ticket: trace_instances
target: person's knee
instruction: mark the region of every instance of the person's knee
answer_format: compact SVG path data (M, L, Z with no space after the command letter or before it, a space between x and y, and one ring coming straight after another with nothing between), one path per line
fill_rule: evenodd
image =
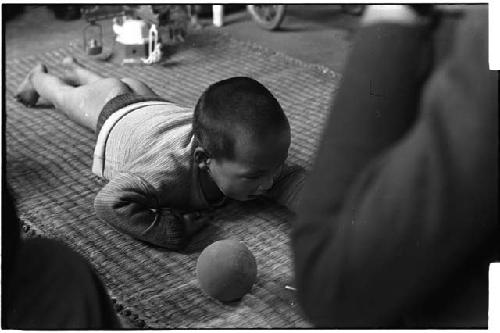
M48 293L52 292L55 293L60 292L82 298L93 296L102 287L94 269L87 259L60 241L47 239L31 239L24 242L20 258L23 262L24 272L29 271L29 275L35 275L36 283ZM30 267L25 267L28 263Z
M39 238L35 238L24 241L22 254L29 254L38 258L38 260L45 262L44 266L47 268L49 264L54 271L75 271L75 276L81 276L81 273L88 271L91 267L87 261L79 254L60 241L56 240Z
M15 269L9 286L9 297L10 311L7 315L9 327L28 329L102 329L119 328L119 323L114 313L111 301L103 284L96 272L86 258L76 252L60 241L45 239L31 239L24 241L16 258Z

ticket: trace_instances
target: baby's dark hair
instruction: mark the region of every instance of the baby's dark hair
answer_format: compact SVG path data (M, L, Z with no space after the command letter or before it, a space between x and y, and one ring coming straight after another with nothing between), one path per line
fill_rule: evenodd
M199 144L214 158L225 158L230 159L234 158L235 153L234 149L236 136L244 132L254 138L260 138L270 133L279 131L284 129L289 130L288 120L279 103L269 90L256 80L248 77L233 77L215 83L208 87L199 99L194 110L193 127L193 133Z

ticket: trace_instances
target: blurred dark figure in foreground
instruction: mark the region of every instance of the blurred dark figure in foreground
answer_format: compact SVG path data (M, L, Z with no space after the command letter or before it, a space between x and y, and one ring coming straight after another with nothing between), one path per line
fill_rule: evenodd
M3 15L3 19L7 22L19 16L24 13L25 9L25 5L24 5L4 4L6 5L2 5Z
M121 327L105 288L92 268L86 260L63 244L54 240L42 239L21 240L20 235L20 227L13 200L9 192L5 190L2 194L2 328L7 329L116 329Z
M498 101L498 73L488 69L488 17L486 7L472 6L466 10L454 32L452 48L445 58L429 72L432 57L431 44L437 26L430 16L420 16L411 6L368 6L345 72L341 88L334 102L314 168L304 190L302 204L293 227L292 236L299 301L307 317L318 327L355 328L486 328L488 318L488 264L498 259L499 232L497 219Z

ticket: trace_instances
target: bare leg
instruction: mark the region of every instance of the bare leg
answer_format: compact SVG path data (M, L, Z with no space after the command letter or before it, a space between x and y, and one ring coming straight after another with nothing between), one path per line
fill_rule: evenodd
M73 57L67 57L63 59L62 63L65 68L65 75L64 79L77 85L84 85L92 83L99 80L103 79L102 76L86 68L82 65ZM122 78L121 81L127 85L133 92L139 95L147 97L159 97L152 89L142 82L136 79L130 78Z
M45 66L41 65L37 65L29 74L21 86L16 96L18 100L27 105L33 105L37 101L29 100L25 100L23 96L35 94L39 95L51 102L56 108L62 111L71 119L77 123L90 129L95 131L99 114L106 103L112 98L125 93L131 92L130 88L118 79L110 78L101 78L90 83L77 87L73 87L61 79L53 75L46 72Z
M16 99L26 105L31 106L35 105L39 98L39 94L32 86L31 79L34 73L40 72L47 73L48 71L46 66L42 64L37 64L28 74L18 88L15 95Z

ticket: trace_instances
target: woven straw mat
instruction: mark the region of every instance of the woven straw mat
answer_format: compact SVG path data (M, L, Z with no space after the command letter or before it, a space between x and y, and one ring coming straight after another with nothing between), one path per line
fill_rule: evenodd
M134 326L146 328L268 328L309 327L294 299L284 287L294 277L289 243L290 215L286 210L265 202L228 205L220 210L214 222L195 238L184 253L171 252L144 244L121 233L96 218L93 209L93 199L103 184L90 172L95 137L92 132L71 122L63 115L47 105L28 108L15 101L14 92L29 70L38 62L46 63L50 71L60 74L58 64L66 55L73 55L85 66L105 76L132 77L142 80L162 96L179 104L193 106L202 92L211 83L233 76L251 76L266 85L278 99L288 116L292 127L292 143L289 160L310 169L332 97L339 83L340 76L327 68L305 63L282 54L208 30L194 33L163 63L152 66L124 66L110 62L97 62L83 56L79 47L73 46L20 59L6 59L6 175L17 201L20 217L28 234L60 239L86 257L98 271L109 291L118 312L132 320ZM227 238L242 240L255 255L258 267L258 279L252 290L240 301L233 304L223 304L206 296L199 288L196 276L196 260L201 250L213 241Z

